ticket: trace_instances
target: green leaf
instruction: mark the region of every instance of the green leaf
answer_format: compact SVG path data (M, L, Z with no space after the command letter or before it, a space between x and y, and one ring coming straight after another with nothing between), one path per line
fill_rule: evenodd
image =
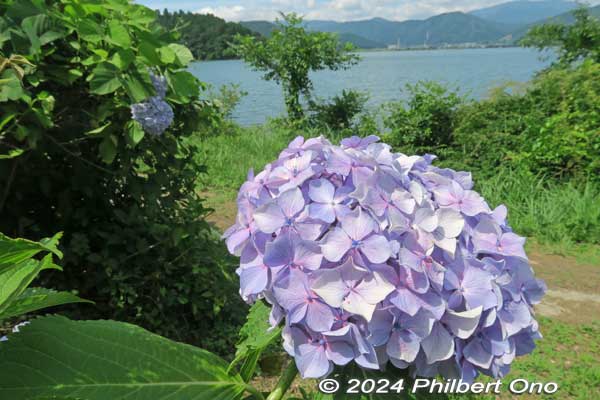
M241 370L244 378L247 382L252 378L258 361L262 352L275 340L281 336L281 328L277 327L269 330L271 327L269 323L270 308L261 301L257 301L251 308L246 322L240 331L240 342L236 345L237 349L235 358L230 365L230 370L241 361L245 360Z
M22 294L34 278L36 278L40 271L47 269L46 264L52 264L52 256L48 255L41 261L30 259L14 265L0 273L0 316L9 307L10 307L15 299Z
M168 46L164 46L157 49L157 52L162 63L166 64L170 64L175 62L176 58L176 54L175 51Z
M82 398L88 400L107 400L141 399L164 400L168 399L231 400L240 399L248 387L238 375L229 375L226 370L228 365L220 358L204 350L165 339L133 325L111 321L71 321L61 316L51 316L37 319L21 329L20 333L10 335L8 341L0 346L0 399L21 400L52 396Z
M131 64L135 58L133 51L129 49L119 49L113 56L110 61L113 64L122 71L126 70Z
M199 84L197 79L190 73L186 71L180 71L175 73L167 72L168 81L173 91L174 95L182 99L187 99L199 96Z
M144 61L148 64L153 65L157 65L161 64L161 60L158 55L156 46L155 46L149 42L142 41L138 47L139 53Z
M29 50L31 54L36 54L40 52L42 43L40 42L39 32L44 24L48 17L40 14L40 15L31 16L24 19L21 23L21 27L27 36L30 42L30 48Z
M133 146L137 145L143 138L145 134L145 133L141 125L137 121L133 121L129 124L127 133L130 144Z
M7 154L0 154L0 160L5 159L11 159L19 156L23 154L26 151L23 149L12 149L14 150L10 150Z
M123 76L122 79L122 84L133 103L137 103L141 102L145 100L154 94L151 90L152 86L149 76L148 72L139 73L138 71L134 71Z
M119 69L114 65L107 62L102 62L92 72L90 83L90 89L93 94L103 95L112 93L121 87L121 82L119 78L121 73Z
M88 131L84 133L85 135L90 136L97 135L103 132L105 129L111 125L111 122L106 123L106 124L92 130Z
M45 251L50 252L62 259L62 253L58 250L57 245L63 233L59 233L49 239L45 239L39 242L35 242L24 239L11 239L0 232L0 273L1 273L9 269L12 265L21 263L35 256L40 252Z
M0 102L15 101L21 99L25 94L22 84L15 72L11 69L5 71L0 77Z
M192 52L185 46L180 44L172 43L167 46L174 52L176 59L178 63L181 67L186 67L189 63L193 61L194 59Z
M70 292L58 292L53 290L41 288L27 288L24 292L14 299L11 303L0 315L0 320L27 314L42 309L72 303L94 303L80 298Z
M114 160L116 156L117 152L117 139L111 135L104 138L99 147L99 153L103 161L107 164L111 164Z
M90 19L86 18L81 18L78 23L78 27L76 31L80 38L85 41L96 44L102 40L102 28L96 23Z
M122 21L111 19L108 25L108 32L109 36L108 38L110 42L118 46L127 49L132 45L130 36L125 26Z

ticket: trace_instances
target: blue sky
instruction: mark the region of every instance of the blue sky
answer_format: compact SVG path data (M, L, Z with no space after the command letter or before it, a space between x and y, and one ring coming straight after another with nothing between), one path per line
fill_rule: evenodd
M308 19L326 19L342 21L364 19L375 17L380 17L392 20L404 20L414 18L424 18L445 12L456 11L468 11L502 3L509 0L221 0L217 1L195 0L138 0L137 2L155 9L185 10L203 13L211 13L231 21L263 19L272 20L276 18L278 11L289 12L294 11L303 15Z

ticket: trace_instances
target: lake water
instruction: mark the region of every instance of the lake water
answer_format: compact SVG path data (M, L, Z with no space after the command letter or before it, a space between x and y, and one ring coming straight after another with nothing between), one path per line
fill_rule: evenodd
M339 93L344 89L353 89L369 93L370 97L368 107L374 108L386 102L404 99L403 89L409 83L415 83L421 80L432 80L442 82L448 85L460 88L461 92L475 98L484 97L493 88L508 82L525 82L531 79L535 73L550 63L540 59L540 53L532 49L516 48L499 48L497 49L472 49L417 51L382 51L361 53L362 60L357 65L346 71L321 71L312 74L316 97L324 99L329 98ZM267 82L261 79L262 74L252 70L240 60L228 60L195 63L189 68L199 79L212 85L217 88L225 84L239 84L241 89L248 92L235 111L233 118L243 125L260 124L268 118L283 115L285 111L281 88L275 82Z

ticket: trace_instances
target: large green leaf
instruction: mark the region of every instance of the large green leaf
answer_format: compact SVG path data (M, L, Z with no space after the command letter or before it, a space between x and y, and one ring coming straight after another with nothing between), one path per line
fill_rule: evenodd
M279 327L272 329L269 323L270 308L261 301L257 301L251 308L246 322L240 331L240 341L237 345L236 357L230 366L230 369L244 359L244 362L241 368L241 374L245 381L249 381L254 373L258 361L262 352L274 341L281 336L281 328Z
M57 247L58 242L62 235L62 233L60 233L51 238L43 240L39 242L35 242L24 239L12 239L0 233L0 274L16 264L19 264L33 257L41 251L47 251L52 253L62 259L62 254Z
M219 400L240 399L248 387L239 375L228 375L227 364L220 358L204 350L188 345L177 343L153 334L133 325L111 321L71 321L63 317L52 316L35 319L17 334L9 335L9 341L0 345L0 399L24 400L45 396L69 397L88 400L182 400L187 399L204 400Z
M48 255L41 261L30 259L14 265L0 273L0 316L11 305L13 301L21 295L32 281L42 270L47 269L49 264L52 264L52 256Z
M11 302L11 303L0 315L0 320L4 320L10 318L30 313L42 309L55 306L73 303L82 303L80 302L94 303L80 298L70 292L58 292L53 290L42 288L28 288Z
M90 83L90 91L95 94L102 95L112 93L121 87L121 82L119 78L121 75L121 71L113 64L106 62L101 62L92 72Z
M181 67L185 67L194 60L193 54L186 46L179 44L172 43L167 46L174 52L176 60Z
M118 46L126 49L130 47L132 43L130 36L125 25L121 21L115 20L110 20L108 27L109 41L114 44Z
M0 76L0 102L15 101L21 99L25 94L23 86L16 73L11 69L3 72Z
M175 96L182 99L187 99L191 97L197 97L199 94L200 86L198 80L192 74L187 71L179 71L174 73L168 72L167 75L169 83Z

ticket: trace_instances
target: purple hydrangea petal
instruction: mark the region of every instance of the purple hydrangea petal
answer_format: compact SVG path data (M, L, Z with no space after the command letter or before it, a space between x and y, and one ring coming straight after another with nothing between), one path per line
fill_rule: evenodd
M422 340L421 344L429 364L432 364L436 362L445 360L451 357L454 352L454 342L452 337L448 331L439 323L435 323L429 336Z

